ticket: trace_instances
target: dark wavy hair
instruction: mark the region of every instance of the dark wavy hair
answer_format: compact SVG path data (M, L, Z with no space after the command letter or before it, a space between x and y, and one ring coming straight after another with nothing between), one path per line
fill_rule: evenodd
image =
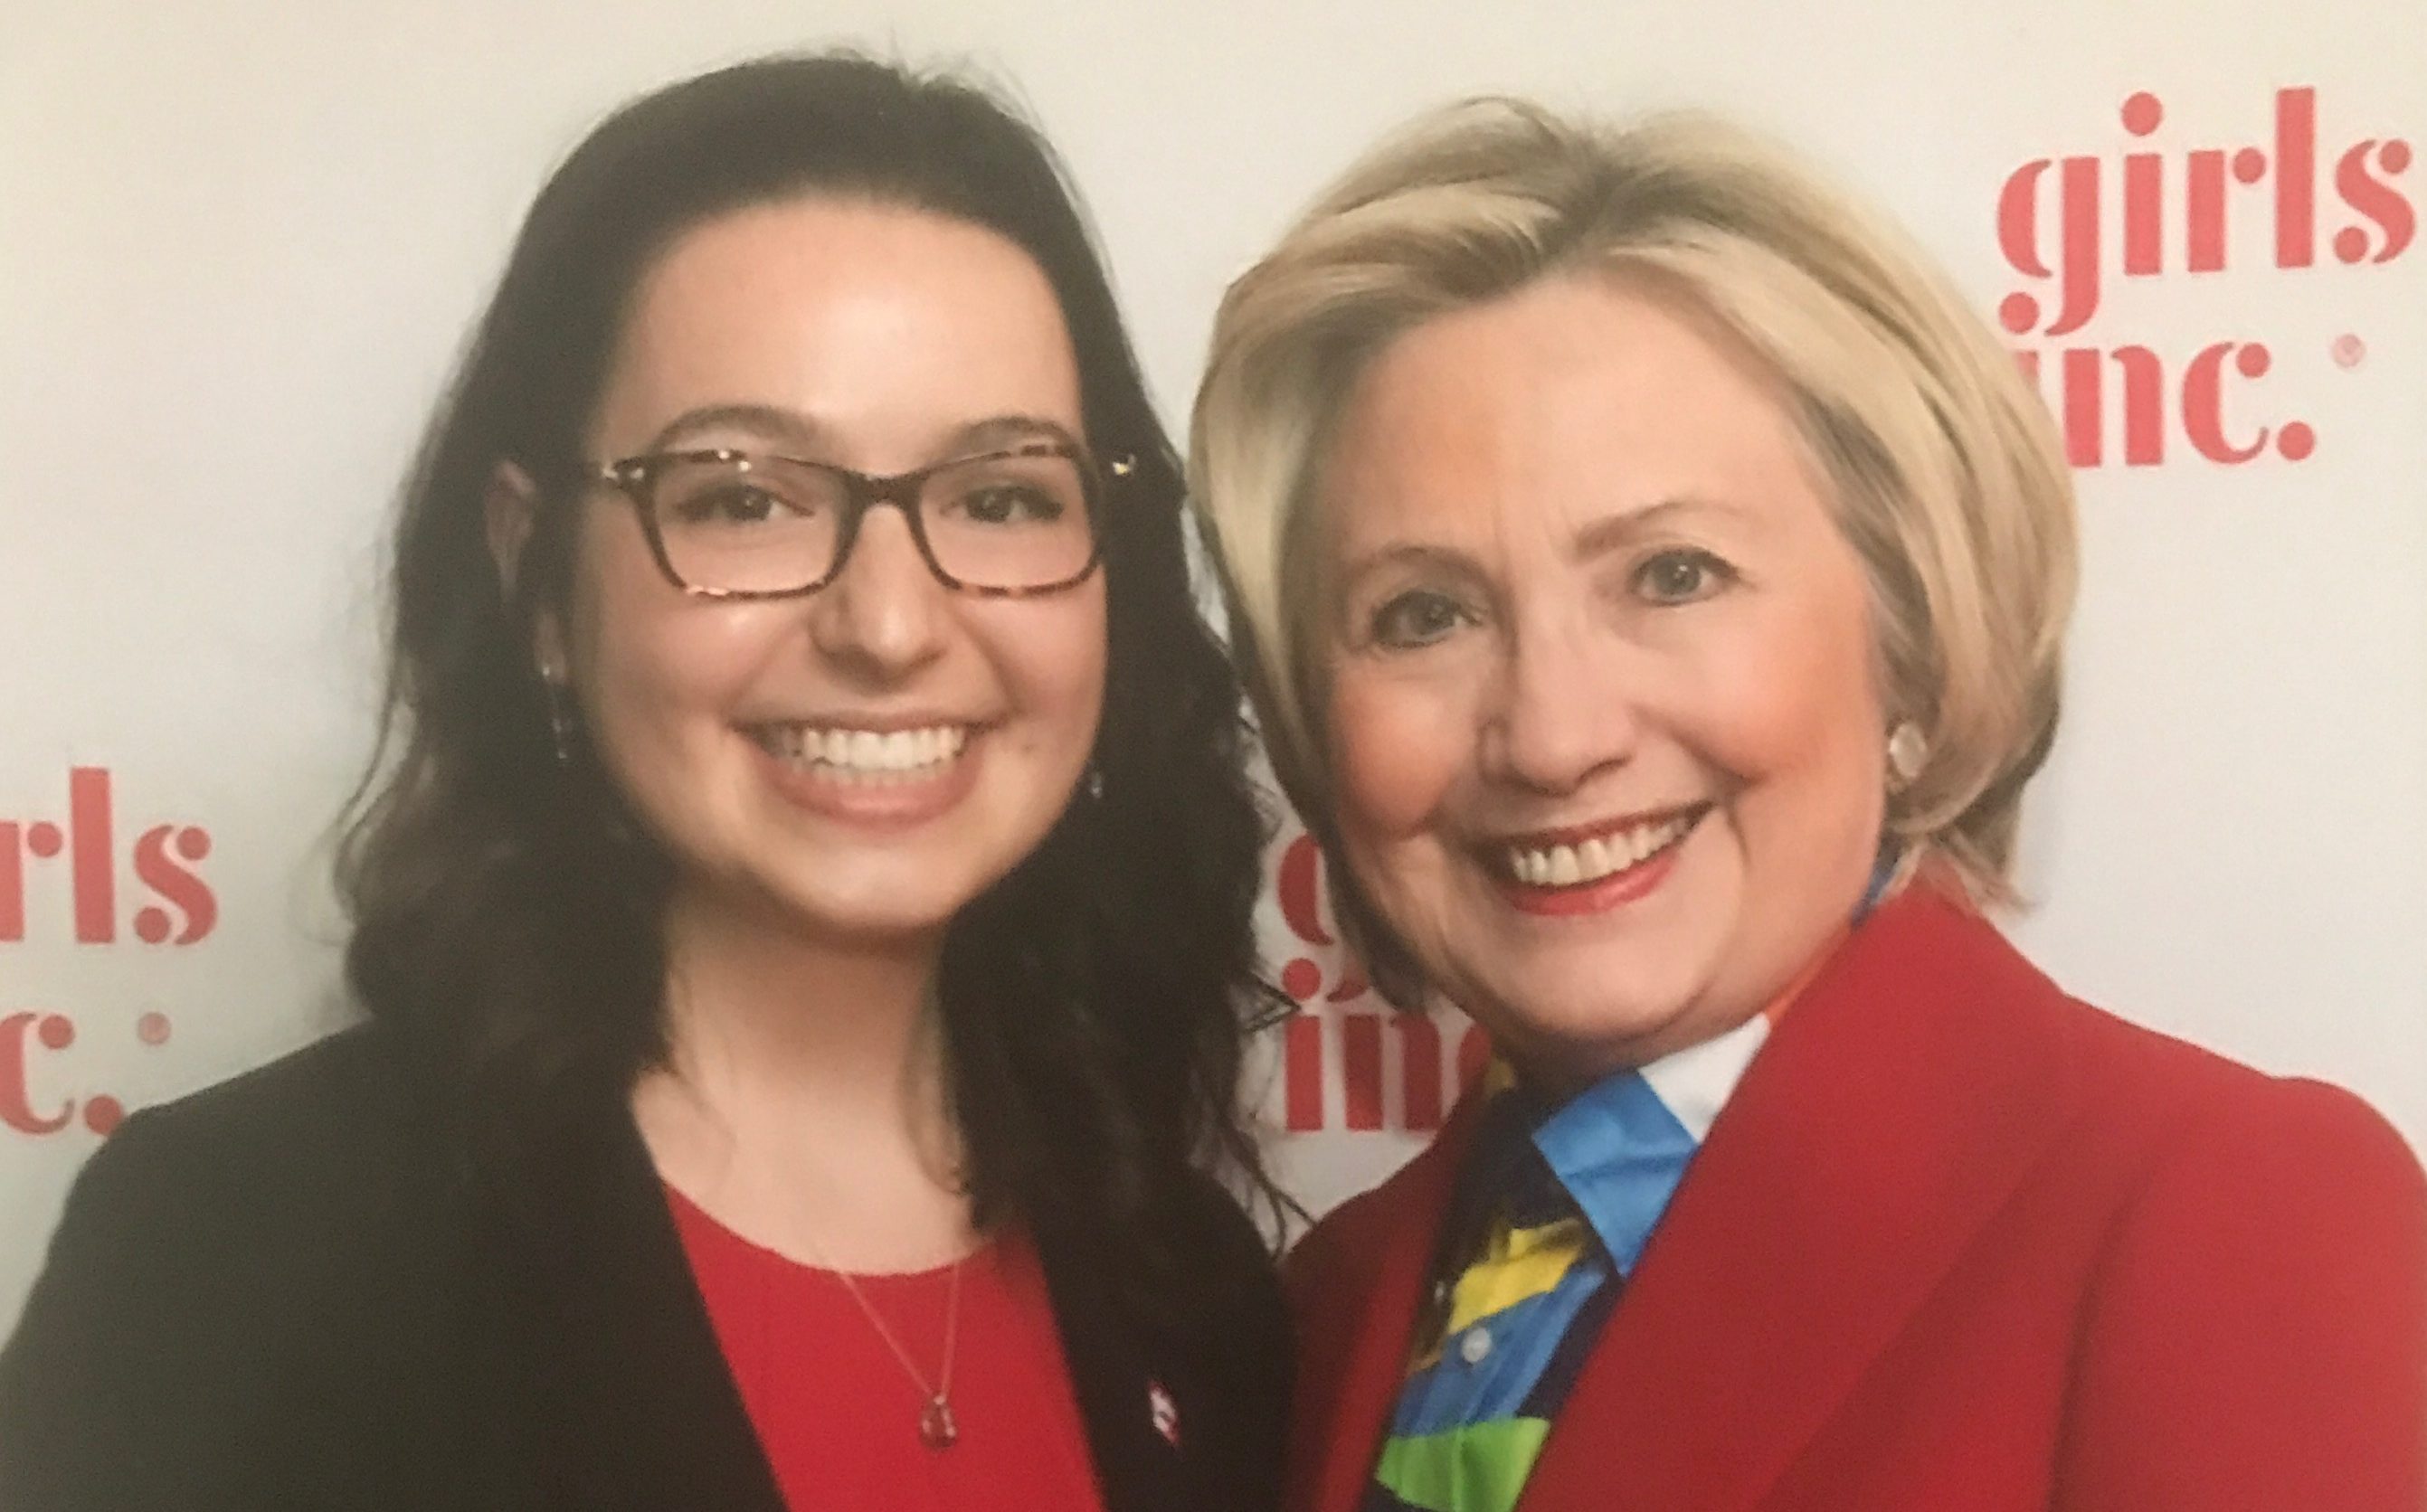
M851 55L761 58L674 85L627 106L595 128L544 186L407 481L394 540L391 658L380 752L350 813L338 870L354 924L346 970L360 1002L427 1059L488 1150L531 1148L535 1135L596 1116L663 1056L661 917L671 861L631 817L594 759L559 761L531 651L533 615L566 591L584 436L636 286L675 239L712 217L771 199L823 194L907 206L987 228L1026 251L1054 289L1078 359L1086 438L1099 456L1132 455L1136 468L1114 484L1101 532L1110 621L1106 695L1094 755L1101 793L1078 799L1032 854L951 922L938 984L954 1097L980 1222L1015 1214L1112 1247L1106 1258L1143 1287L1168 1280L1186 1258L1154 1252L1152 1213L1212 1168L1273 1195L1237 1100L1244 1035L1272 996L1258 983L1251 919L1266 822L1244 770L1240 692L1223 649L1197 613L1184 549L1181 465L1149 401L1101 264L1049 144L981 89ZM508 461L534 479L543 500L512 596L501 593L483 535L483 496Z

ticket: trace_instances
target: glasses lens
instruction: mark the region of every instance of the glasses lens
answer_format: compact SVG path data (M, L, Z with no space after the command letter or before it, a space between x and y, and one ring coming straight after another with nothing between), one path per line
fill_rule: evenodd
M1087 569L1095 550L1085 476L1081 463L1068 456L1043 452L975 460L941 469L930 478L920 498L925 532L939 567L953 579L976 587L1016 590L1055 586L1074 580Z
M684 458L666 463L657 477L651 499L660 535L674 576L693 589L738 593L781 593L823 580L832 564L846 498L841 481L820 468L764 459L710 460Z

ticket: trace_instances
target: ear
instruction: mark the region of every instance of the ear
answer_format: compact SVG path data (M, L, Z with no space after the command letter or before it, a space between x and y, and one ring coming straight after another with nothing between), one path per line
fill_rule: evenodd
M501 601L511 609L516 598L524 555L535 528L540 492L527 472L512 461L498 463L482 501L485 540L497 578ZM542 676L555 682L565 677L565 659L561 628L554 611L543 608L534 614L530 626L534 663Z

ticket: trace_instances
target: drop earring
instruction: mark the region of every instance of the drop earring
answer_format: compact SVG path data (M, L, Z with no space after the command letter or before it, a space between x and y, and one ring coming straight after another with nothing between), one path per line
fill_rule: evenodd
M556 760L562 767L572 763L577 726L573 699L568 683L546 667L541 667L540 675L546 692L547 717Z
M1886 745L1886 757L1891 779L1891 790L1899 790L1911 785L1920 775L1928 757L1928 741L1918 725L1910 720L1898 723L1891 731Z
M1090 802L1100 803L1104 797L1105 784L1101 770L1091 757L1083 780L1083 789Z

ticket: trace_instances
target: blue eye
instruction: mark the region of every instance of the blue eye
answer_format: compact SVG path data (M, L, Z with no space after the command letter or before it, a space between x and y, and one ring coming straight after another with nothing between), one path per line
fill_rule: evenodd
M1396 595L1379 606L1372 614L1367 626L1369 639L1376 644L1393 648L1408 648L1430 644L1442 639L1472 619L1467 610L1453 597L1433 590L1415 590Z
M1735 572L1713 553L1688 547L1661 551L1638 564L1630 577L1630 586L1638 596L1652 604L1665 606L1692 603L1710 596L1735 579Z

